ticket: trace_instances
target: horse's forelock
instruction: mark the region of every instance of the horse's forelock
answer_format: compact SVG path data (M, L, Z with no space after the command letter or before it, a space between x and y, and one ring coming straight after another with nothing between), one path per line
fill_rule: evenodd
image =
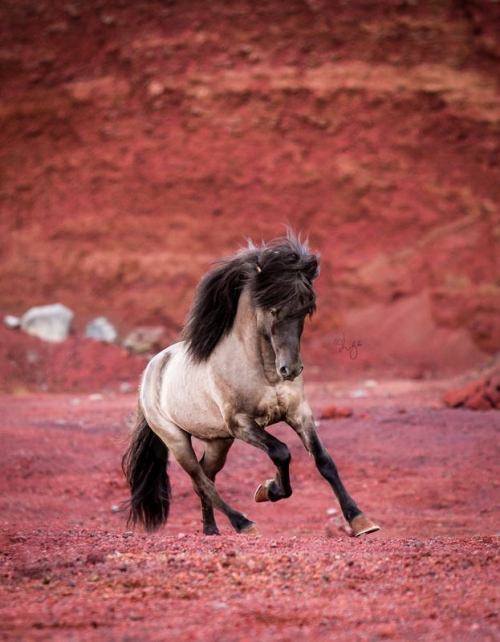
M309 251L307 244L300 241L297 237L289 235L285 238L274 241L262 248L259 258L259 271L252 283L252 292L254 301L257 306L265 309L284 306L297 310L308 309L312 312L315 308L315 292L312 284L319 272L319 261L317 256Z

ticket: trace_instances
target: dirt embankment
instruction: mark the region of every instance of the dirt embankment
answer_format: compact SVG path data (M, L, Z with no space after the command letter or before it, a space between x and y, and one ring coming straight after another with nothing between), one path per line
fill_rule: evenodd
M34 304L60 300L75 309L80 326L93 315L107 313L123 331L137 323L162 323L175 333L182 322L196 282L215 257L234 251L245 236L268 238L280 233L287 222L309 235L313 246L321 252L320 307L308 341L316 362L331 362L335 336L364 341L366 366L386 367L403 363L412 371L458 370L476 363L500 345L498 270L499 129L500 103L498 96L499 20L495 3L324 2L208 3L38 2L4 2L0 8L2 88L0 170L0 246L1 251L0 308L17 314Z

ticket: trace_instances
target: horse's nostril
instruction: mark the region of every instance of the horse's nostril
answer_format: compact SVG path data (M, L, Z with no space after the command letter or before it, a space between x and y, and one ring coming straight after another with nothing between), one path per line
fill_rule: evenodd
M280 374L285 377L289 375L289 368L286 366L282 366L280 369Z

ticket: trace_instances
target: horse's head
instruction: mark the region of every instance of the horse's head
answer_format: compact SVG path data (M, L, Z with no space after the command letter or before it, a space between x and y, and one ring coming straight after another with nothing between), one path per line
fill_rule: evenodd
M284 380L292 380L299 376L303 369L300 353L300 342L306 316L314 313L316 296L312 284L318 273L318 257L309 252L307 245L290 235L285 239L264 248L259 255L252 289L254 301L257 308L257 321L259 328L265 339L269 341L274 352L276 370L279 377Z
M303 330L305 317L308 312L304 310L299 313L286 306L279 308L273 308L269 310L261 310L258 314L258 322L265 337L270 343L275 355L275 362L277 374L284 380L293 380L301 374L303 366L300 354L300 341Z
M285 238L276 239L259 247L253 245L235 256L221 262L202 279L184 332L191 358L199 362L208 359L221 338L231 331L238 309L242 290L248 291L250 304L255 311L259 334L268 341L274 352L276 370L279 377L284 380L293 380L301 373L303 368L300 356L300 341L306 316L315 310L315 294L312 282L318 274L319 258L308 250L308 245L289 232Z

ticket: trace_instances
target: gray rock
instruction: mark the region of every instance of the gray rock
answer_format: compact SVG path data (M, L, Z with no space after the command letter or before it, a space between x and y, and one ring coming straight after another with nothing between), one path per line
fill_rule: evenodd
M165 328L162 326L143 326L141 327L137 327L128 334L123 343L124 347L133 352L138 353L144 353L160 349L165 339Z
M92 339L103 342L111 343L115 342L118 337L117 331L111 322L106 317L98 317L88 323L85 329L85 336Z
M7 328L12 329L16 329L20 327L21 325L21 320L18 316L10 315L9 314L4 316L4 324Z
M30 309L21 317L21 329L29 334L50 342L60 342L65 340L69 334L74 315L72 311L64 305L59 303L43 306L37 306Z

